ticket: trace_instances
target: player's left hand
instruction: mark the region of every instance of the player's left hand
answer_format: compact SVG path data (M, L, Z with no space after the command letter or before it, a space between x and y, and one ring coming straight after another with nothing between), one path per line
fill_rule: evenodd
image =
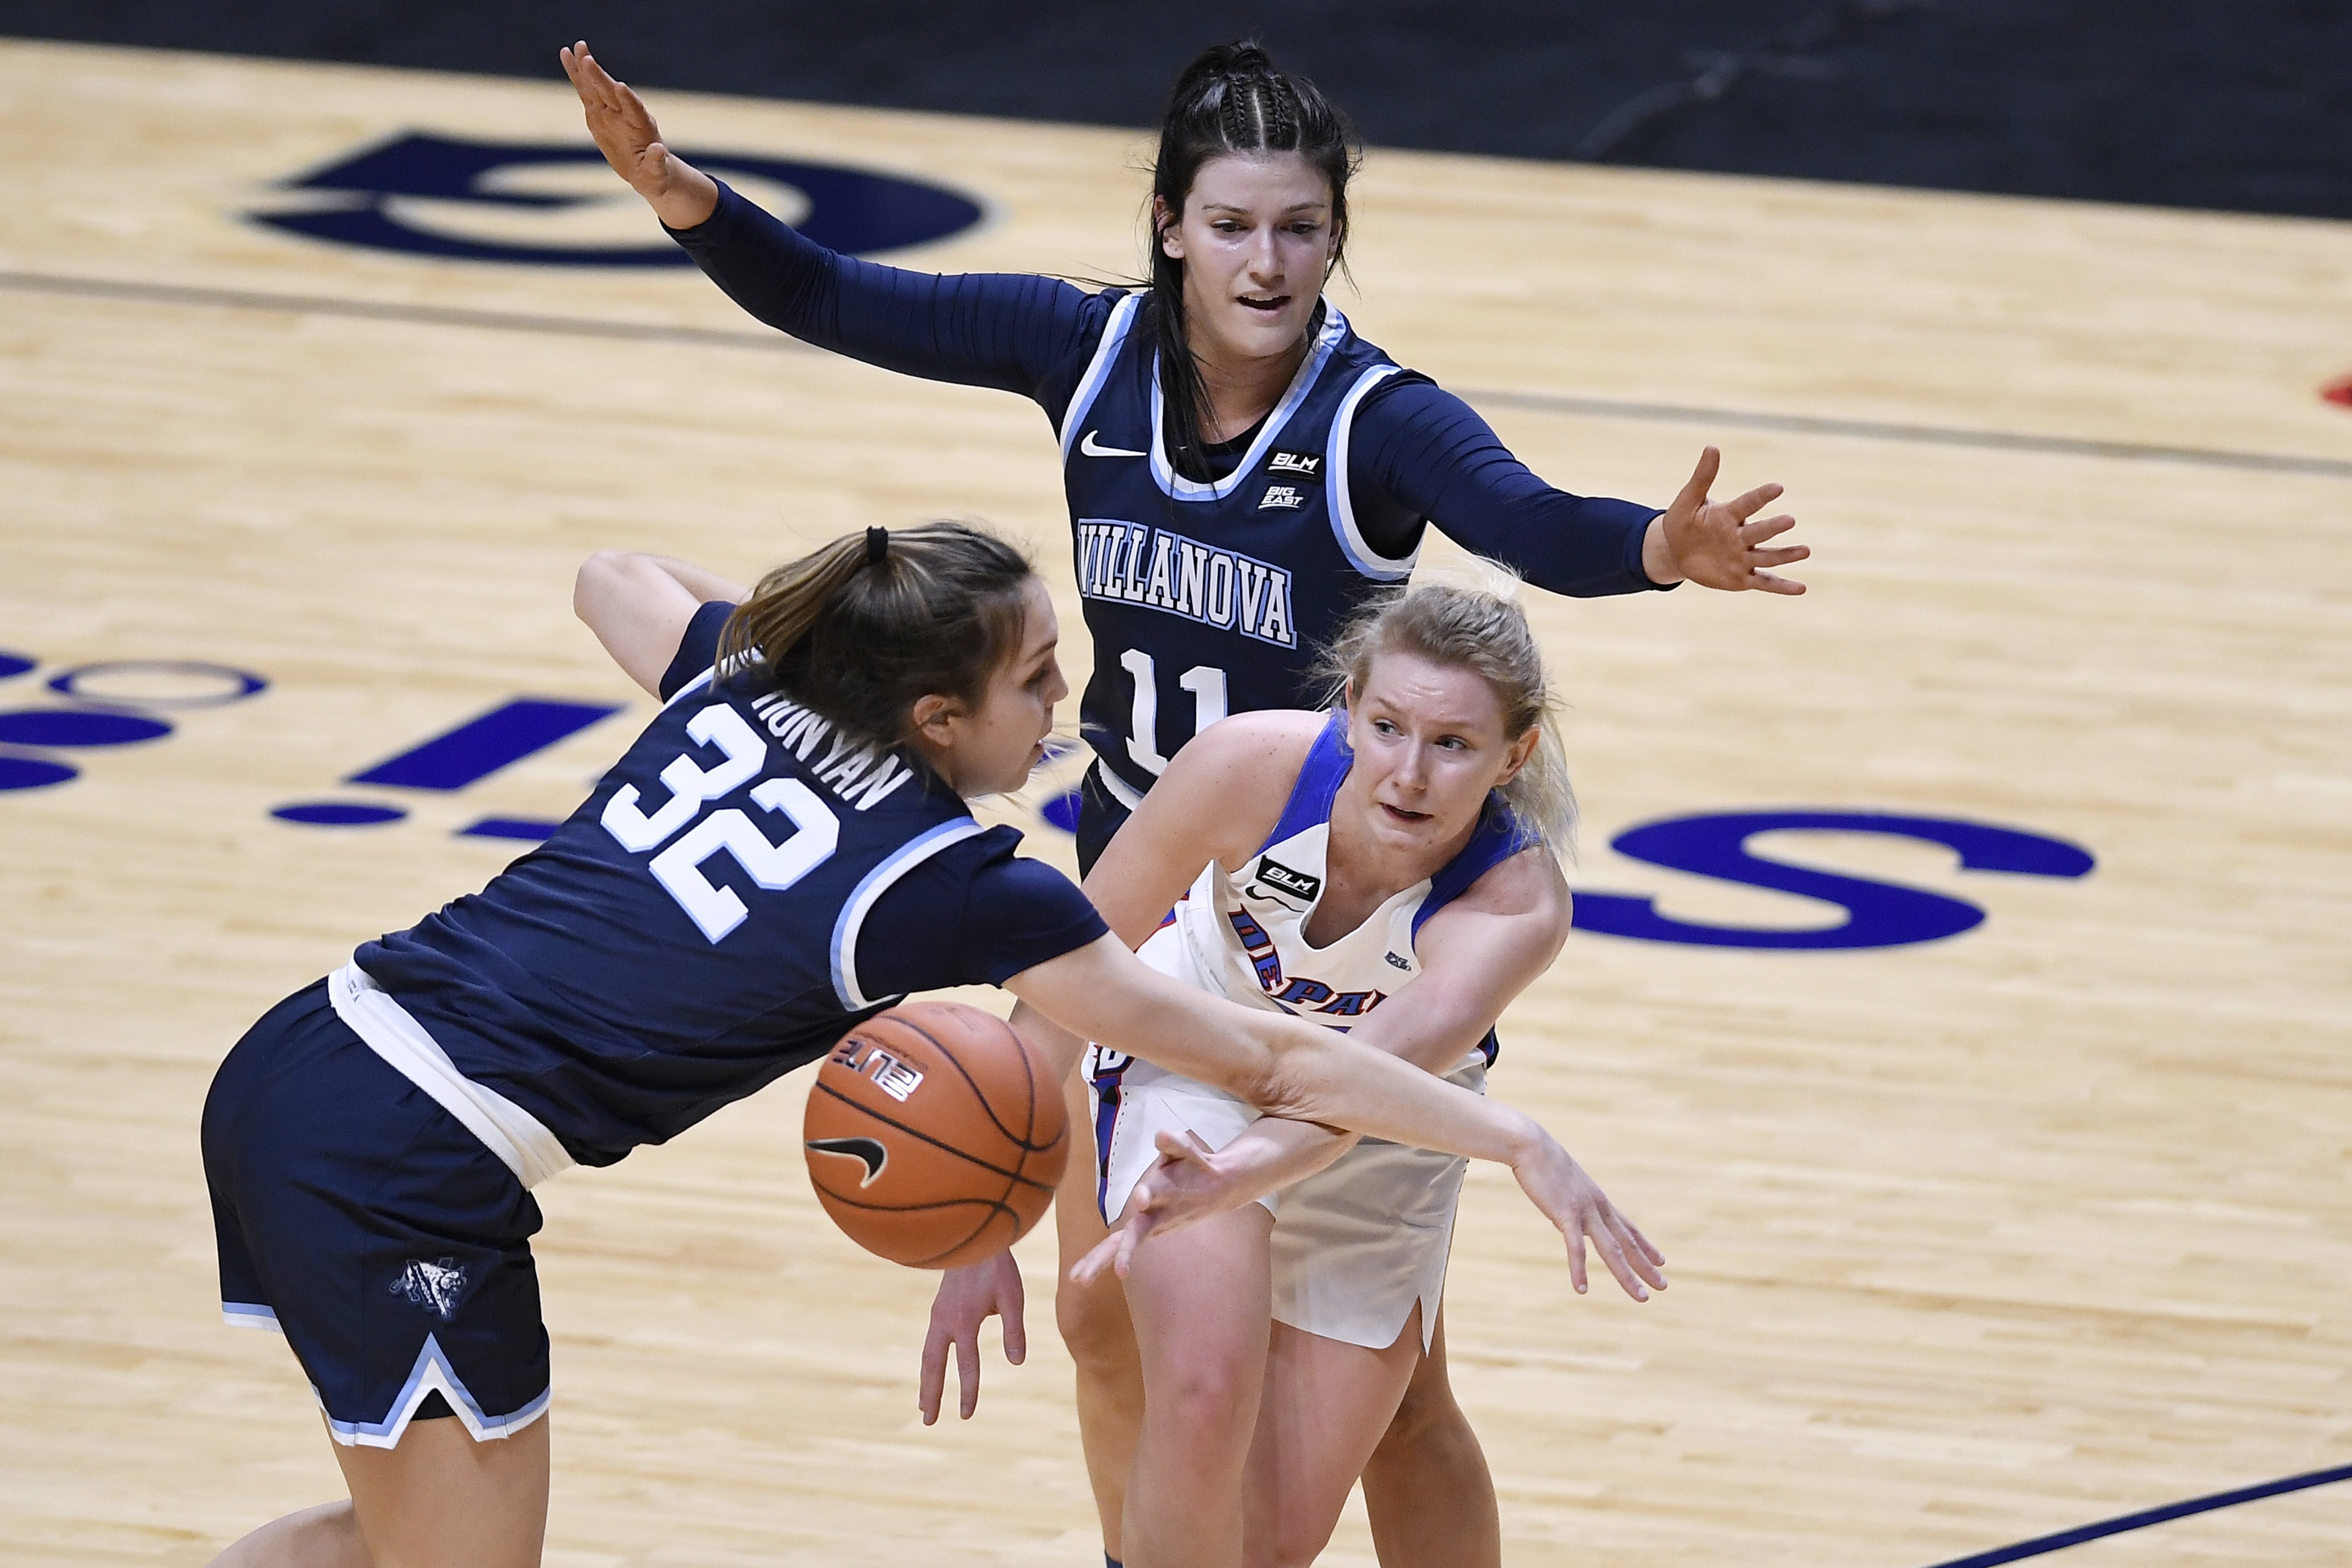
M1645 574L1660 584L1684 580L1727 591L1757 590L1790 595L1805 593L1804 584L1777 575L1766 569L1808 559L1811 550L1803 544L1764 548L1764 543L1795 527L1794 518L1784 514L1752 521L1755 513L1784 492L1779 483L1761 485L1727 502L1711 501L1707 493L1719 470L1719 450L1706 447L1693 474L1672 505L1652 522L1643 542L1643 563Z
M1003 1347L1009 1364L1021 1365L1025 1359L1024 1294L1018 1268L1009 1249L982 1262L945 1271L936 1296L922 1353L919 1402L926 1426L938 1420L944 1389L949 1346L954 1347L961 1391L960 1418L970 1419L977 1408L981 1372L979 1331L985 1319L994 1314L1003 1317Z
M1195 1132L1180 1137L1163 1129L1155 1139L1161 1159L1137 1183L1125 1222L1072 1267L1071 1279L1081 1285L1094 1282L1107 1268L1126 1279L1136 1249L1150 1237L1242 1205L1270 1188L1249 1184L1246 1172L1226 1167Z
M1617 1209L1590 1175L1549 1134L1539 1131L1527 1155L1513 1162L1512 1169L1524 1192L1558 1227L1565 1237L1572 1287L1579 1295L1588 1291L1586 1251L1588 1242L1629 1297L1645 1302L1651 1290L1666 1289L1664 1256L1626 1215Z

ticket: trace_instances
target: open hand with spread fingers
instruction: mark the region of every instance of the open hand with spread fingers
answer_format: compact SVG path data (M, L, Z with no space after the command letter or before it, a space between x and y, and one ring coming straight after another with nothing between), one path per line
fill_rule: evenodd
M1137 1184L1124 1221L1071 1268L1070 1278L1079 1284L1090 1283L1108 1269L1125 1279L1137 1247L1150 1237L1252 1201L1267 1188L1248 1184L1245 1173L1223 1164L1195 1132L1178 1136L1162 1129L1155 1139L1161 1158Z
M1778 483L1761 485L1723 503L1708 499L1721 462L1717 447L1705 447L1692 476L1670 507L1652 522L1643 542L1643 567L1654 582L1666 584L1684 580L1726 591L1756 590L1784 595L1804 594L1805 584L1767 570L1810 558L1810 549L1802 544L1765 548L1766 542L1795 527L1794 517L1783 514L1751 521L1755 514L1784 492Z
M561 49L560 58L581 100L591 135L611 166L653 207L659 219L672 228L690 228L707 220L717 208L717 183L672 153L661 142L657 127L642 100L625 84L614 79L593 56L583 40Z

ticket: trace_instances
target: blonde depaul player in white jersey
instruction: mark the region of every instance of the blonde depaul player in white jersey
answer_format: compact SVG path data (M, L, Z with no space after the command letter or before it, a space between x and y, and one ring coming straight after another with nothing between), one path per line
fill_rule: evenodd
M1223 721L1186 747L1094 869L1086 886L1113 929L1159 971L1235 1001L1339 1028L1474 1089L1483 1085L1493 1024L1507 1002L1552 963L1569 930L1570 898L1555 854L1572 829L1572 809L1536 643L1518 608L1498 594L1431 584L1368 608L1342 631L1330 659L1345 701L1328 713L1268 710ZM1449 1156L1271 1120L1220 1089L1159 1067L1097 1051L1103 1210L1122 1226L1080 1269L1120 1268L1143 1361L1144 1410L1128 1475L1122 1555L1129 1567L1312 1562L1397 1406L1435 1320L1463 1163ZM1596 1248L1631 1295L1664 1285L1661 1254L1604 1201L1591 1231Z
M1385 899L1354 927L1318 944L1308 932L1319 915L1327 936L1341 922L1329 917L1321 894L1332 870L1331 817L1355 763L1347 709L1333 709L1315 733L1280 818L1259 848L1231 868L1213 859L1139 955L1161 973L1247 1004L1290 1012L1339 1029L1350 1028L1422 972L1415 938L1423 924L1503 862L1530 848L1532 834L1508 807L1491 796L1463 847L1433 873ZM1433 1324L1464 1162L1391 1143L1360 1144L1287 1194L1265 1193L1255 1200L1283 1223L1275 1230L1274 1319L1297 1328L1376 1350L1394 1342L1416 1303L1423 1348ZM1160 1135L1225 1148L1259 1117L1244 1101L1183 1075L1098 1046L1087 1063L1099 1109L1095 1128L1100 1174L1099 1205L1108 1223L1122 1216L1139 1180L1160 1160ZM1496 1044L1491 1033L1443 1070L1450 1080L1481 1092ZM1369 1217L1381 1230L1375 1245L1325 1248L1323 1242L1358 1241L1346 1221ZM1264 727L1297 734L1296 717L1285 713ZM1550 910L1527 911L1550 929Z

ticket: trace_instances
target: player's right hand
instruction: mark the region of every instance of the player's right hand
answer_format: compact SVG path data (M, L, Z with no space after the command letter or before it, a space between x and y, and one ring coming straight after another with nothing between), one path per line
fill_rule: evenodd
M1124 1221L1071 1268L1070 1277L1076 1284L1090 1284L1108 1269L1126 1279L1137 1247L1150 1237L1246 1204L1275 1186L1273 1183L1253 1181L1251 1173L1228 1164L1194 1132L1178 1134L1162 1129L1154 1140L1161 1158L1137 1182Z
M560 50L560 58L582 101L589 132L610 165L651 205L665 224L674 228L689 228L708 219L717 206L717 183L665 147L650 111L632 89L611 76L593 56L583 39Z
M1638 1300L1647 1300L1649 1289L1666 1289L1663 1256L1630 1219L1613 1207L1608 1197L1557 1141L1542 1133L1533 1152L1513 1164L1513 1171L1527 1194L1566 1237L1571 1283L1579 1294L1587 1292L1586 1246L1587 1239L1627 1294Z
M961 1419L971 1419L977 1407L981 1371L979 1331L987 1316L1002 1315L1003 1342L1007 1363L1017 1366L1025 1360L1024 1292L1018 1268L1009 1249L979 1263L945 1270L936 1296L922 1353L919 1402L925 1426L937 1422L943 1394L949 1346L954 1347L959 1372Z

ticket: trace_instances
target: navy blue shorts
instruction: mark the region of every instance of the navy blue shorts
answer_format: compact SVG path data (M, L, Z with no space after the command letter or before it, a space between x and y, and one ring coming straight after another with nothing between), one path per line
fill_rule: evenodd
M238 1041L216 1074L203 1113L203 1154L215 1216L225 1317L232 1323L280 1330L311 1383L338 1442L390 1448L415 1417L455 1414L477 1438L503 1437L540 1416L550 1401L549 1352L529 1239L542 1225L540 1207L509 1168L442 1107L380 1058L335 1016L322 981L281 1002Z

